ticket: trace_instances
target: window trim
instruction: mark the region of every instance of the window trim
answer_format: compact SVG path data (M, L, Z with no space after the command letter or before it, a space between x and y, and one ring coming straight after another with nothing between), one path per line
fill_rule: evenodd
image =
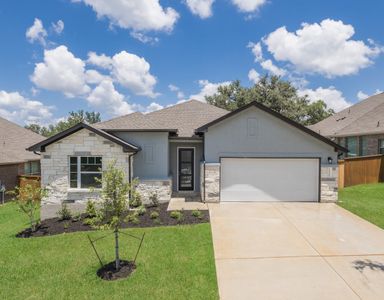
M384 154L384 139L378 139L378 154ZM381 149L383 149L383 153L381 153Z
M345 145L348 150L347 157L358 157L359 155L359 140L358 136L347 136L345 140ZM349 145L348 140L351 139L355 139L355 147L354 152L352 152L350 148L349 149ZM349 153L354 153L354 155L352 155Z
M101 158L101 167L102 169L103 161L102 156L89 155L87 156L79 156L71 155L73 156L69 156L69 161L68 159L69 165L69 170L68 174L69 186L70 189L79 190L88 190L91 188L87 187L82 187L81 184L81 175L84 174L100 174L102 177L102 170L100 171L81 171L81 158L87 158L92 157L97 158ZM74 156L77 160L77 167L76 171L77 177L77 186L75 187L71 187L71 158L74 158ZM96 190L100 190L102 188L93 188Z

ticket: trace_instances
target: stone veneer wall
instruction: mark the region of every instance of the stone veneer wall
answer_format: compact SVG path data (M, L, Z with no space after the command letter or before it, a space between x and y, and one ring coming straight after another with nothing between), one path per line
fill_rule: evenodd
M122 147L86 129L81 130L64 138L57 142L46 147L46 151L41 153L41 182L42 186L47 188L49 192L48 196L42 201L42 218L54 217L56 212L60 207L62 202L74 202L78 205L68 205L78 208L80 203L84 205L88 199L93 199L97 200L100 195L96 192L91 193L88 189L74 189L69 187L69 156L103 156L102 168L105 169L110 161L116 160L116 166L124 171L127 175L128 181L129 167L128 159L129 153L124 152Z
M200 174L204 174L204 179L202 193L202 197L205 202L219 202L220 200L220 164L218 163L205 163L204 172Z
M338 199L338 166L336 165L322 165L321 168L321 186L320 201L323 202L336 202Z
M336 202L338 199L338 165L321 165L321 177L320 202ZM205 182L202 183L203 187L202 192L203 197L205 194L205 202L220 202L220 164L216 163L214 164L205 164L205 173L203 172L200 174L204 174ZM204 165L201 166L204 168Z
M136 190L140 193L142 201L145 204L150 204L150 202L149 198L152 193L155 192L157 193L159 201L162 202L169 202L171 198L172 188L172 183L171 179L167 180L140 180Z

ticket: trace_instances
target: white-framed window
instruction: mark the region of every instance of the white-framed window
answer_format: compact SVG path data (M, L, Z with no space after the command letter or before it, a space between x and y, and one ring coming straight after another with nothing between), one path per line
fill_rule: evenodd
M379 154L384 154L384 139L379 139L378 143L379 147Z
M101 188L101 183L96 180L97 177L100 181L102 177L102 156L71 156L69 161L70 165L70 176L69 174L70 186L72 188Z

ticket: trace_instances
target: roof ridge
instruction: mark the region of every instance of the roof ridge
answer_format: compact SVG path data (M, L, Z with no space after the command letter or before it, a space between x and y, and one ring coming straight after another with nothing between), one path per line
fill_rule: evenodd
M128 117L126 116L131 116L137 114L139 114L145 116L145 114L143 114L143 113L139 111L134 111L136 112L133 112L112 118L108 120L99 122L93 124L94 126L98 126L105 123L112 121L113 121L120 119Z

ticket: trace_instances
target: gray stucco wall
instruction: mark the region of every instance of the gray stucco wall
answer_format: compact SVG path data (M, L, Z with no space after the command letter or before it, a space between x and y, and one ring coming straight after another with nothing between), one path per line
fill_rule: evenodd
M218 163L220 157L283 157L287 156L294 157L321 157L323 163L328 164L328 157L332 157L333 161L337 162L337 154L332 147L302 131L273 116L254 107L250 108L209 128L205 135L205 159L207 163Z
M177 159L178 153L177 148L195 148L195 152L194 173L195 171L194 182L195 190L193 191L200 192L200 163L203 159L203 143L201 142L188 143L182 142L170 142L170 152L169 156L170 162L170 174L172 177L172 191L178 191L177 183L178 185L177 174Z
M133 163L133 177L137 177L142 180L154 179L163 180L168 179L169 175L169 157L168 153L169 149L168 136L168 132L114 132L115 135L122 139L132 143L143 148L134 156Z

